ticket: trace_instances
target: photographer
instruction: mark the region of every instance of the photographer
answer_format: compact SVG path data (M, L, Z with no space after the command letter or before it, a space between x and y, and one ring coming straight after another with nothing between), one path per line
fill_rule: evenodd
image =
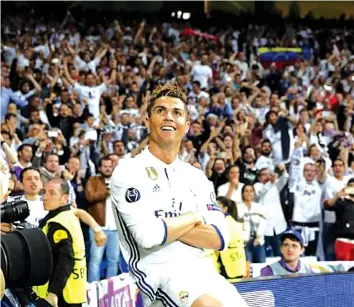
M354 260L354 177L348 181L347 187L338 192L335 197L325 202L325 209L333 211L336 213L335 234L336 239L335 244L335 253L337 261L350 261Z
M35 287L35 291L39 297L46 300L52 306L79 306L86 301L86 271L85 248L83 236L79 221L70 207L68 203L69 195L69 189L68 184L64 179L56 178L48 181L44 187L44 195L43 199L44 209L49 211L48 215L41 221L40 226L46 235L51 245L53 257L53 267L52 274L48 283L43 286Z
M29 306L30 295L31 291L27 291L31 286L44 284L49 278L52 266L52 260L49 243L45 236L37 229L29 229L19 232L15 230L13 223L27 218L30 212L28 205L25 201L15 201L11 204L3 202L7 200L7 193L11 190L10 185L11 181L4 178L9 178L9 169L5 161L0 158L0 190L1 214L1 272L1 307L14 307ZM40 255L34 257L34 251L41 251Z

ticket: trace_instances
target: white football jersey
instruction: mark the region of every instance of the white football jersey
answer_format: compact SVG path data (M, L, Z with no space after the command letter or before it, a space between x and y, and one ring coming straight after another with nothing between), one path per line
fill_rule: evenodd
M172 218L191 211L200 212L204 217L206 224L212 225L218 234L222 243L221 250L228 246L229 240L229 233L224 215L216 202L213 186L202 171L189 164L177 159L171 164L166 164L157 158L147 148L133 159L122 160L114 170L111 183L111 193L113 209L119 234L122 253L129 266L130 272L134 277L140 290L152 300L159 286L159 279L167 272L168 268L178 269L178 267L200 267L209 262L206 258L203 250L178 241L167 243L167 227L164 219Z

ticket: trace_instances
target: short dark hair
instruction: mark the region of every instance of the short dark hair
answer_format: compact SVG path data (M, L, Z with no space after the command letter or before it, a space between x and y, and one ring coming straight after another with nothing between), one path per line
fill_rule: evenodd
M192 84L195 85L196 85L200 88L201 87L201 83L198 81L193 81Z
M21 171L20 176L20 182L23 183L24 175L27 172L32 170L38 172L38 173L41 178L41 175L39 169L38 169L34 167L30 166L30 167L25 168Z
M154 90L152 93L152 97L149 104L147 108L148 117L152 116L151 115L152 108L154 107L155 103L156 100L162 97L171 97L180 99L184 103L185 107L186 114L188 114L188 110L186 106L187 99L186 95L178 85L177 83L172 83L174 84L167 84L163 85L159 84Z
M352 178L348 180L347 185L348 186L353 183L354 183L354 178Z
M12 135L7 131L6 130L2 130L1 133L3 135L7 135L11 141L13 139Z
M333 162L333 166L334 166L335 162L339 161L340 162L344 165L345 165L345 162L340 158L336 158Z
M59 183L60 187L60 192L64 195L69 195L70 193L70 189L67 181L61 178L53 178L55 179L50 179L48 182L54 181L53 182Z
M17 118L16 114L12 113L7 113L5 116L5 121L12 119L10 118L13 117Z
M59 160L59 155L55 153L51 152L50 153L43 155L43 164L44 164L49 160L47 159L51 156L55 156L58 157Z
M30 109L30 113L36 112L40 112L39 108L37 107L31 107Z
M17 152L17 153L22 152L22 150L26 147L30 147L33 151L33 149L32 145L28 144L22 144L18 147Z
M282 246L285 240L286 239L290 239L291 241L299 243L301 246L302 248L303 246L303 245L301 241L294 235L290 234L286 234L282 236L281 239L281 244Z
M102 165L103 160L104 161L108 161L112 162L112 160L107 156L102 157L99 161L99 167L103 166Z
M319 165L326 164L326 162L324 158L320 158L316 160L316 163L321 164Z
M88 118L93 117L95 116L91 113L87 113L86 118L85 116L85 121L89 120L88 119Z
M261 145L262 147L265 143L269 143L271 146L271 141L268 139L264 139L265 140L262 140Z
M116 144L121 143L124 145L125 148L125 145L123 141L121 140L117 140L113 142L113 148L114 148Z
M195 124L197 124L201 126L203 125L199 122L201 121L195 120L191 123L191 126Z

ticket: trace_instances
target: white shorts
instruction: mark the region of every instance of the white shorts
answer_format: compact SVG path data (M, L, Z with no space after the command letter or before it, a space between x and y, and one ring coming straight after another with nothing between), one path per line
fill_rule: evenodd
M247 305L235 287L219 274L212 265L210 266L202 266L194 267L169 269L162 273L158 289L156 293L156 300L152 304L148 297L143 295L144 305L146 307L161 307L165 306L170 307L189 307L200 297L205 294L207 294L217 299L221 302L223 307L247 307Z

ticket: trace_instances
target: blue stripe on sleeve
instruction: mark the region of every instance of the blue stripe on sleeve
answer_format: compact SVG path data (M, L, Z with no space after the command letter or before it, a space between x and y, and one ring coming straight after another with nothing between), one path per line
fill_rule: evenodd
M163 222L164 228L164 235L163 240L160 246L164 245L166 243L167 239L168 231L166 222L162 219L160 220Z
M221 246L219 250L220 251L222 251L225 247L225 242L223 237L220 231L217 226L216 226L212 224L211 223L212 228L213 226L216 231L219 237L221 242Z

